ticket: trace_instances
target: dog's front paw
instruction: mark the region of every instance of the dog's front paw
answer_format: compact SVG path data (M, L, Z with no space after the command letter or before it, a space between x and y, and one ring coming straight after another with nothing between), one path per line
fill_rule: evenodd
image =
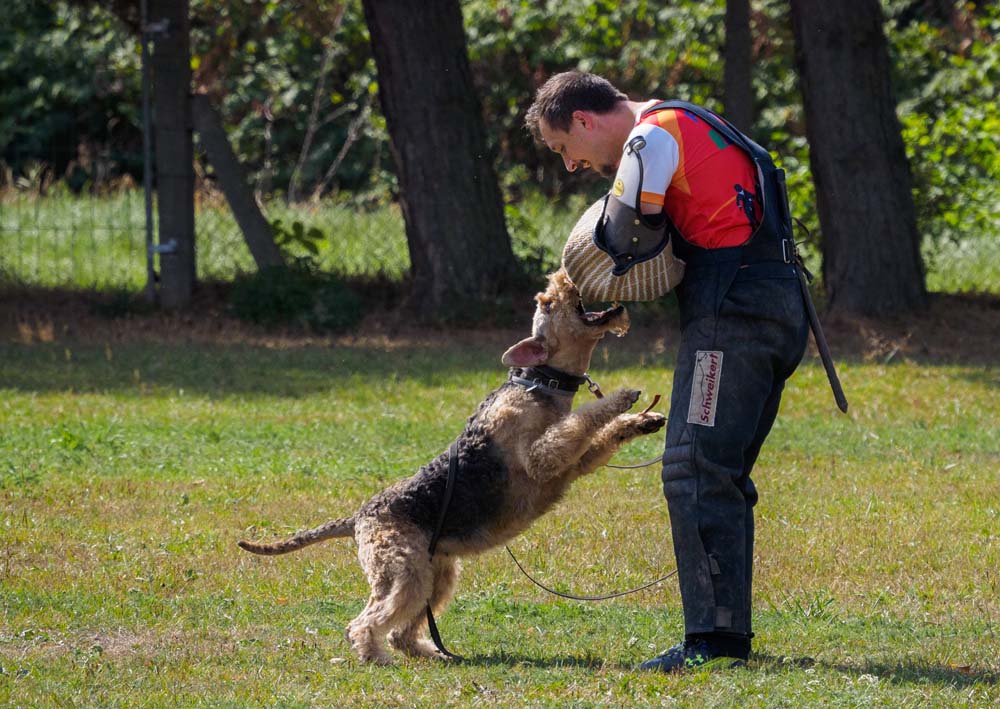
M656 412L648 412L635 415L637 420L635 427L640 435L646 435L657 432L665 426L667 419L664 415Z
M614 403L616 409L620 412L628 411L638 400L641 394L640 390L620 389L611 394L611 398Z
M631 414L623 416L619 419L622 423L620 431L620 440L625 441L630 440L639 436L646 435L657 432L663 428L666 423L666 417L661 414L654 412L645 412L647 413Z

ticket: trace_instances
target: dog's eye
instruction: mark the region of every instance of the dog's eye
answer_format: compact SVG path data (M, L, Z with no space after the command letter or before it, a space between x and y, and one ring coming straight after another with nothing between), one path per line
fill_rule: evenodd
M543 304L542 305L542 309L545 314L551 314L552 307L551 303L545 303Z

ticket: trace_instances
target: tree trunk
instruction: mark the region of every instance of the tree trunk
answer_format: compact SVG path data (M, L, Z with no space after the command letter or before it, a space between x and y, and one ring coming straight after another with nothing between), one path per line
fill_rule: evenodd
M749 134L752 128L754 117L752 78L752 43L750 23L750 0L726 0L724 59L724 110L726 118L742 131Z
M396 169L412 267L413 301L438 313L462 311L470 299L482 300L507 289L516 265L505 224L502 200L487 143L480 103L472 83L459 0L364 0L363 4L378 72L380 103L387 122Z
M195 279L194 187L192 125L190 103L191 72L189 43L188 0L149 0L148 20L151 26L166 20L165 32L155 34L152 60L154 129L160 269L160 304L169 309L185 307L191 302Z
M791 10L810 150L810 163L816 189L819 218L823 233L823 276L830 309L866 315L884 315L924 308L927 301L912 192L912 179L906 157L890 81L890 68L879 0L858 0L849 4L827 0L791 0Z
M199 94L192 97L192 113L195 125L198 131L201 145L215 169L219 184L242 233L258 269L285 265L282 253L274 240L272 229L263 213L249 185L245 171L232 149L220 117L205 94Z

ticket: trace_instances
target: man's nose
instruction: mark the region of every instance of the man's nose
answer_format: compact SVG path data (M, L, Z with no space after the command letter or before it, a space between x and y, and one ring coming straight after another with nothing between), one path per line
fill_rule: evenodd
M575 172L578 166L576 161L564 156L563 158L565 167L567 171L571 172Z

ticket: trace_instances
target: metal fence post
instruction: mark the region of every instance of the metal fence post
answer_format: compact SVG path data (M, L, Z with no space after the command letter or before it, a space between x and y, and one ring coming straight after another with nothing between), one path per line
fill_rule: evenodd
M143 180L145 207L145 225L146 265L147 279L144 292L148 302L155 303L157 299L153 226L152 139L152 119L151 115L149 37L157 31L148 25L148 7L147 0L142 0L140 5L142 96L143 130Z
M154 82L153 103L155 114L154 137L159 243L154 249L159 254L160 274L160 303L165 309L181 308L190 304L196 276L195 261L193 143L190 97L191 77L188 14L189 0L149 0L149 23L155 26L165 21L165 31L158 33L151 62Z

